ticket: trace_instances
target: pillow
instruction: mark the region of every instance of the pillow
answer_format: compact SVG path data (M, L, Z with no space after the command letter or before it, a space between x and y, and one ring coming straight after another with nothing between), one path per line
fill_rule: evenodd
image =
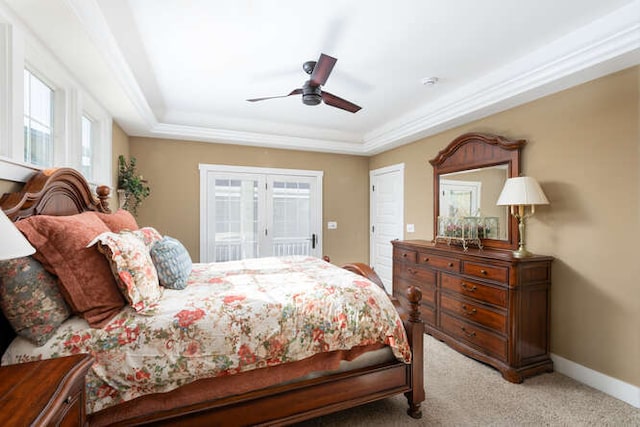
M158 280L158 276L144 241L135 232L123 231L119 233L106 232L100 235L91 244L98 242L98 248L108 259L120 290L134 310L142 312L151 307L159 300L162 295Z
M162 239L162 235L158 231L151 227L144 227L137 230L133 231L133 234L143 241L149 251L154 244Z
M138 225L135 219L131 213L123 209L119 209L118 211L112 214L102 213L96 212L96 214L100 220L102 220L111 231L117 233L124 230L138 230Z
M38 346L45 344L58 328L71 314L70 310L58 288L58 279L46 271L40 263L32 257L24 257L4 261L0 261L0 307L16 333Z
M119 291L107 260L96 248L87 248L87 243L103 232L109 231L106 225L92 212L85 213L69 216L50 216L42 215L34 216L15 222L16 227L22 231L30 242L37 250L33 257L42 263L45 269L59 277L61 292L73 312L77 313L87 321L91 327L102 327L126 305Z
M185 289L187 281L192 269L192 261L187 250L178 240L168 236L167 235L153 245L150 252L151 258L157 271L160 285L172 289Z

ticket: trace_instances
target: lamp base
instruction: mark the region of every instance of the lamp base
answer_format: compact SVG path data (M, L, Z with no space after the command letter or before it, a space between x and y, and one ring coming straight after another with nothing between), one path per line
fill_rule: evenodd
M518 250L512 251L512 255L516 258L525 258L533 255L533 254L521 246Z

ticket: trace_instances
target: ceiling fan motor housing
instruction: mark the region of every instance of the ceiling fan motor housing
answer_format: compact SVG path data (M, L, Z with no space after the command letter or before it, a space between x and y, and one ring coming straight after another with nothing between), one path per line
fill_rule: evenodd
M321 90L320 86L315 85L311 84L310 80L304 83L302 90L302 100L305 105L319 105L322 101Z

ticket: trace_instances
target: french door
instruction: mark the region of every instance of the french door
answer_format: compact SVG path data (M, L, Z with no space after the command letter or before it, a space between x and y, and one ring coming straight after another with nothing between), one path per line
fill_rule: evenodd
M200 193L201 197L200 220L200 262L225 261L270 256L299 255L322 256L322 171L315 171L242 167L235 167L223 165L200 165Z

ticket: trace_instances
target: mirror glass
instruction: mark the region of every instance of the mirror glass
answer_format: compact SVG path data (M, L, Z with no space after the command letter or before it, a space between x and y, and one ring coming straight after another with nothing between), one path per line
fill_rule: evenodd
M497 206L496 203L506 180L509 176L509 167L507 163L486 167L460 171L439 175L439 217L478 217L491 218L492 224L496 224L491 231L491 234L486 237L498 240L508 240L509 220L508 206Z

